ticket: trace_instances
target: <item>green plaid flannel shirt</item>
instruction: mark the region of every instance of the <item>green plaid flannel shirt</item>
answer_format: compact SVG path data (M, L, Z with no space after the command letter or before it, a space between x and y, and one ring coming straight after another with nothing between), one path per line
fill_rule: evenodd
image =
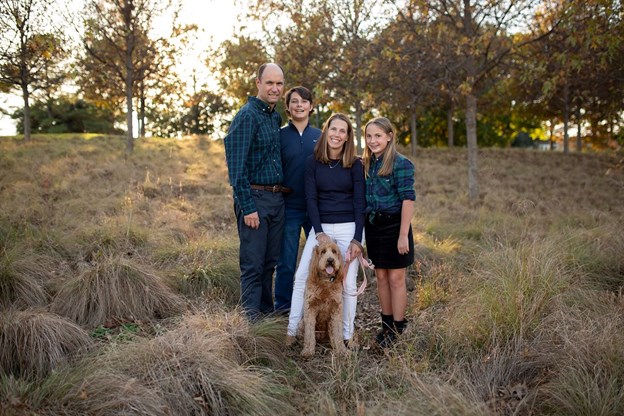
M366 191L367 213L371 216L378 212L389 214L395 214L401 212L403 200L415 200L416 196L414 186L415 181L414 176L415 169L413 163L407 158L398 152L394 162L392 174L388 176L379 176L378 171L382 164L382 158L378 159L373 155L369 169L368 176L366 180Z
M281 159L280 138L281 116L267 104L253 95L234 117L224 141L229 180L232 187L234 197L238 202L245 216L256 211L256 207L251 195L250 184L273 185L282 183L283 177Z

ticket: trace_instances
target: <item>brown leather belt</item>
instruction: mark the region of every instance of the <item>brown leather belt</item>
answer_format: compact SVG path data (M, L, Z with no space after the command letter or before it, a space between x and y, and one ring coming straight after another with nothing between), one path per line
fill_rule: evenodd
M286 194L292 193L292 189L283 186L278 184L276 185L261 185L251 184L250 186L252 190L253 189L266 191L274 193L278 193L280 192Z

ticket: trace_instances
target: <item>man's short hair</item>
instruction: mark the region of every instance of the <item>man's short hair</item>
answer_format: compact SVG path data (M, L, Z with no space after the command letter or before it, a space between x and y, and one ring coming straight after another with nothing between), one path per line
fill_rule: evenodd
M268 65L273 64L277 65L279 67L283 74L284 74L284 70L282 66L280 64L274 63L263 63L258 69L257 75L257 79L261 79L262 76L264 71Z

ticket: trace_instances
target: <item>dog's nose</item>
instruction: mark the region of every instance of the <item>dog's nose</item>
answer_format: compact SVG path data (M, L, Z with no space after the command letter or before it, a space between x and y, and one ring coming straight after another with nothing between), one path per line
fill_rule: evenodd
M334 259L332 258L328 258L327 260L327 264L334 264Z

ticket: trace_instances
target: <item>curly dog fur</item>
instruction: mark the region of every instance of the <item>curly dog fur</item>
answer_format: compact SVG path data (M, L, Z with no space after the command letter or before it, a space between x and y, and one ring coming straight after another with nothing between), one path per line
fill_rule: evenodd
M310 265L310 270L306 285L304 300L303 324L304 330L304 346L301 354L304 358L314 356L316 341L315 331L327 333L333 350L340 355L348 352L343 342L342 332L343 326L342 320L343 312L343 283L346 267L339 248L334 242L321 244L315 247Z

